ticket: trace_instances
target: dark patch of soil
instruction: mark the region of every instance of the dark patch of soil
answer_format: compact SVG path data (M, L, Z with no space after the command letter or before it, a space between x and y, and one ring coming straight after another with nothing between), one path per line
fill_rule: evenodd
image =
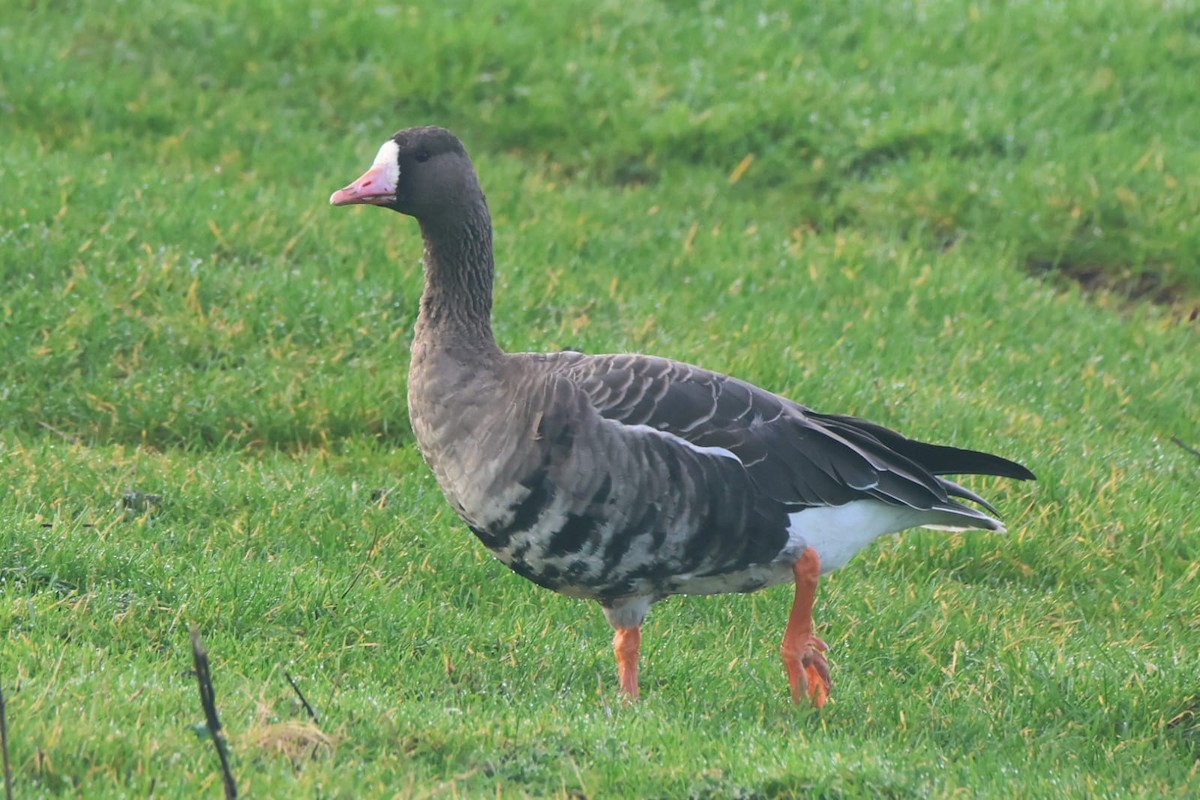
M1200 320L1200 299L1194 290L1177 280L1172 280L1164 271L1148 266L1137 273L1126 268L1114 269L1101 264L1058 261L1030 256L1025 263L1026 271L1033 276L1058 282L1069 281L1077 285L1088 295L1104 294L1118 297L1129 303L1147 302L1172 308L1190 323Z

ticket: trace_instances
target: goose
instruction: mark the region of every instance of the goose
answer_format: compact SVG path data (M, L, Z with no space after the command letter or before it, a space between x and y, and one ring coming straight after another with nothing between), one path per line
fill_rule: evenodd
M967 474L1035 479L1026 467L996 455L917 441L860 418L816 411L739 379L666 358L635 354L507 353L496 344L491 325L494 266L491 219L475 169L460 139L441 127L417 127L400 131L383 143L367 172L329 197L333 206L374 205L415 217L422 233L424 286L412 340L407 395L414 438L446 501L493 556L528 581L567 596L596 601L612 628L620 696L637 700L640 630L650 605L669 596L750 592L792 580L795 593L780 649L793 702L824 706L831 686L825 643L814 634L813 609L818 580L878 537L912 528L1005 531L995 509L977 494L941 476Z

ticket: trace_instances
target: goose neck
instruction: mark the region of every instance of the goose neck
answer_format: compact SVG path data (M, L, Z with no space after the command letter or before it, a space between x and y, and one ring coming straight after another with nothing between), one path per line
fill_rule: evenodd
M417 323L417 337L451 346L492 351L497 349L491 327L491 314L494 267L490 221L485 210L443 222L420 222L424 243L424 286Z

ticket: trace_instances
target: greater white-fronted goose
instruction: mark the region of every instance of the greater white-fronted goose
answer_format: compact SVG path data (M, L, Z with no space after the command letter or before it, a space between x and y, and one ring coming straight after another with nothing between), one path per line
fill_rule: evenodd
M416 442L449 503L484 545L514 572L547 589L598 602L613 629L620 690L631 699L638 696L637 662L641 626L651 603L670 595L748 592L794 579L795 598L780 649L795 702L805 693L818 708L825 703L830 684L824 643L813 634L812 611L818 575L838 567L878 536L915 527L1003 531L1001 522L960 499L997 513L985 500L939 475L975 474L1034 479L1028 468L995 455L914 441L878 425L848 416L821 414L738 379L662 358L631 354L505 353L497 345L490 327L494 268L490 215L472 163L459 139L443 128L425 127L403 130L384 143L367 173L330 197L332 205L370 204L416 217L424 239L424 283L411 351L407 401Z

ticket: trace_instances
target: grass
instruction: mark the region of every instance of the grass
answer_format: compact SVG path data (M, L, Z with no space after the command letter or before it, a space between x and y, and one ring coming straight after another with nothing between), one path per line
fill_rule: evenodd
M580 797L1193 796L1200 787L1200 459L1176 442L1200 448L1196 307L1200 299L1200 176L1193 70L1200 34L1186 4L1140 3L784 3L339 4L114 2L101 9L5 2L0 27L0 164L7 198L0 210L0 663L18 796L216 796L219 780L192 677L188 625L204 634L239 785L251 797L564 796ZM645 628L642 705L617 704L607 625L594 608L539 590L496 565L451 515L412 445L404 401L406 348L421 280L416 226L376 210L328 210L324 198L364 168L381 141L397 127L438 122L459 131L476 159L495 218L498 251L497 336L510 349L656 352L737 374L824 410L861 414L914 435L1002 452L1034 468L1036 486L973 480L1006 514L1008 537L917 532L879 542L822 584L817 620L831 648L835 698L822 714L791 707L776 652L791 593L667 600ZM311 725L283 674L293 677L320 714Z

